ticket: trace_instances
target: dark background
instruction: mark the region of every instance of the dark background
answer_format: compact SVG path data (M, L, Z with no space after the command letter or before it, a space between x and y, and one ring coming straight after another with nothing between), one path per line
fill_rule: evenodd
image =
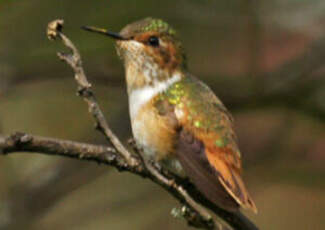
M325 229L325 165L325 13L325 2L321 0L271 0L267 1L239 0L167 0L161 1L139 0L135 1L119 0L104 1L50 0L0 0L0 134L8 134L14 131L22 131L40 135L97 143L106 143L101 135L94 131L92 120L83 101L75 95L76 86L71 69L55 56L56 51L63 49L61 44L48 42L45 33L46 25L51 20L62 17L65 21L65 32L81 51L85 70L114 131L124 140L131 137L127 106L127 99L122 65L118 58L112 41L103 36L87 33L79 29L81 25L94 25L118 31L127 23L149 16L162 18L174 26L182 39L187 52L191 72L209 84L233 114L243 156L245 180L259 209L259 215L247 214L262 229ZM185 222L170 217L170 210L179 204L162 189L148 181L126 173L117 173L114 169L92 163L37 154L17 154L0 158L0 229L31 229L35 230L74 229L187 229Z

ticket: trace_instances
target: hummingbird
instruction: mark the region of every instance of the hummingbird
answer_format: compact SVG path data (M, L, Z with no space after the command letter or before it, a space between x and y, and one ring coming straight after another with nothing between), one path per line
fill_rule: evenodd
M241 154L238 147L233 127L233 118L221 101L208 86L191 74L188 70L185 52L175 30L163 20L154 18L146 18L127 25L118 33L96 27L84 26L85 30L106 35L112 38L116 41L117 52L124 64L129 104L129 110L133 136L137 146L143 150L143 159L157 162L163 167L179 176L188 178L205 197L219 207L232 212L238 211L240 207L251 210L256 213L257 209L245 186L241 176L242 169L241 162Z

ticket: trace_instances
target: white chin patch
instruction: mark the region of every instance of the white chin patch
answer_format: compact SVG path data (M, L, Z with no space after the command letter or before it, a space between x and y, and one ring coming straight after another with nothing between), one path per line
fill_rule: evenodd
M142 43L132 40L128 40L124 41L118 41L118 46L123 49L127 52L134 53L140 51L138 50L142 50L144 45Z

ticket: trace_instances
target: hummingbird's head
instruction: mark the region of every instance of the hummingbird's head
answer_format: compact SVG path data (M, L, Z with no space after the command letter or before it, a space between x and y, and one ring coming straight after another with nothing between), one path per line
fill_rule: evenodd
M116 39L117 48L117 52L124 62L126 71L128 87L137 88L150 84L166 80L172 77L175 72L184 70L186 67L186 61L185 54L180 41L177 37L174 29L161 19L146 18L127 25L118 33L114 33L106 30L92 27L83 27L87 30L104 34Z

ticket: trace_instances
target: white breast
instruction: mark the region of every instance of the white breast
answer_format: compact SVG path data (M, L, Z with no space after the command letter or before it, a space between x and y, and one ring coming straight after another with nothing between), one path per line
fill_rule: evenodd
M160 93L168 89L168 87L177 82L181 80L181 76L180 73L175 73L172 77L166 80L167 81L159 82L157 81L154 85L150 86L146 86L139 89L132 90L129 95L129 109L131 121L133 121L136 117L141 107L149 101L155 96Z

